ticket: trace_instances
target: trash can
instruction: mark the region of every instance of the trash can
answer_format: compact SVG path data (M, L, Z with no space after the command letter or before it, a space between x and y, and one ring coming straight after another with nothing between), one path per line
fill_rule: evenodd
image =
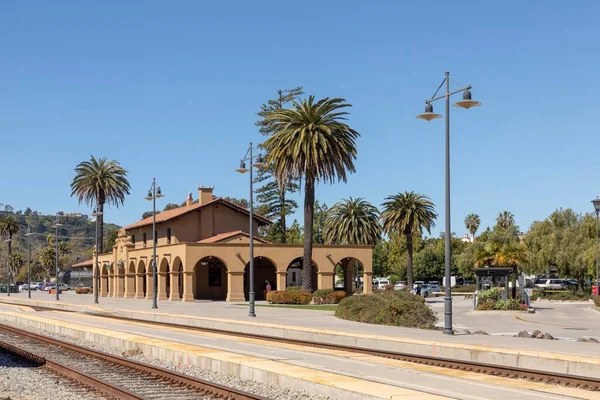
M599 285L593 285L592 288L592 294L594 295L598 295L598 291Z
M474 291L473 296L473 304L474 310L477 310L478 291L476 291L478 290Z

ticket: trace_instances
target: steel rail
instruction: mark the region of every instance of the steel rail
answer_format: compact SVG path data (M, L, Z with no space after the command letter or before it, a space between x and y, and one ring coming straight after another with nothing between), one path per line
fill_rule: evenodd
M205 395L234 400L268 400L261 396L205 380L185 375L166 369L138 362L103 352L87 348L19 329L14 327L0 324L0 331L6 331L52 345L61 347L111 364L115 364L129 369L138 372L171 382L175 386L192 388ZM6 342L0 338L0 347L8 351L45 366L61 375L81 383L95 390L119 399L130 400L142 400L146 398L128 390L81 372L57 362L25 350Z

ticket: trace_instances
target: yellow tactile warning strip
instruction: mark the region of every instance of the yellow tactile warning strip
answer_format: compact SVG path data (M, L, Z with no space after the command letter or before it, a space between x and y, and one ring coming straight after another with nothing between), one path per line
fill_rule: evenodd
M436 340L399 337L361 333L319 329L314 328L273 324L229 319L178 314L162 313L124 309L120 310L110 310L114 315L123 312L154 316L162 316L190 320L219 322L229 324L278 329L285 331L295 331L303 333L309 332L323 334L365 339L422 345L435 348L441 348L460 349L469 351L497 353L505 355L524 356L535 358L572 362L597 366L600 362L600 358L592 356L583 356L572 354L509 348L440 341ZM50 302L19 299L21 301L46 307L58 309L55 304ZM62 306L82 307L92 309L98 308L103 312L108 312L109 310L94 306L84 306L66 303L61 303ZM0 299L0 303L7 301Z
M283 363L271 360L197 346L178 343L160 339L137 335L63 321L57 320L50 321L46 318L12 312L0 312L0 314L11 316L20 321L27 320L61 327L85 334L93 334L156 347L162 351L169 350L204 357L215 361L228 362L292 378L299 379L344 390L387 399L405 398L434 400L449 399L445 397L423 392L332 373Z
M341 350L332 350L321 348L311 347L309 352L339 357L416 371L446 376L519 389L530 390L581 399L600 400L600 393L586 390L515 379L504 378L478 373L424 365L379 357L374 356L357 354ZM267 341L258 339L238 337L234 337L223 334L195 331L182 328L160 326L160 330L165 331L183 333L196 336L234 340L238 342L261 345L291 350L307 351L306 346ZM157 326L148 323L129 321L116 321L121 325L155 328ZM102 317L82 314L77 316L96 321L101 321ZM53 313L61 315L68 313L58 311Z

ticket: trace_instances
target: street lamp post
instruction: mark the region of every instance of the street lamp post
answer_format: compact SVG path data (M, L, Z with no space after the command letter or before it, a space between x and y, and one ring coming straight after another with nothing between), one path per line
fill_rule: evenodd
M60 300L59 295L59 284L58 280L59 276L59 252L58 237L59 239L58 231L59 227L63 225L59 223L59 217L61 213L62 212L58 212L56 215L56 221L54 225L51 227L55 228L55 267L56 283L55 287L56 293L56 300L58 301Z
M442 117L441 115L433 112L433 107L431 103L441 99L445 99L445 109L446 113L445 117L445 287L444 310L444 328L443 333L453 335L452 320L452 309L451 284L451 240L450 207L450 96L463 92L463 100L456 102L455 106L467 109L481 105L481 102L475 101L471 99L470 85L454 91L450 92L450 73L446 71L444 80L434 95L425 101L425 113L417 115L417 118L429 121ZM438 92L445 82L445 94L436 97Z
M592 202L594 206L596 214L596 296L600 296L600 292L599 269L599 230L600 202L600 198L595 198Z
M145 199L153 202L153 230L152 234L153 240L153 256L152 260L153 276L153 303L152 308L156 309L158 308L157 303L158 279L157 271L156 254L157 237L156 232L156 199L164 196L161 192L160 187L157 187L155 178L153 178L153 182L151 188L149 189L147 197Z
M28 227L28 231L24 234L27 238L27 247L28 251L27 260L27 266L28 288L28 297L31 298L31 277L30 260L31 250L30 239L34 234L35 233L31 232L29 225Z
M94 303L98 305L99 295L99 280L100 270L98 260L98 254L100 250L100 240L99 236L100 226L99 224L100 216L104 214L102 213L97 206L92 215L92 216L96 217L96 234L95 257L93 278L94 280L93 285L95 286L94 293Z
M240 161L240 167L236 171L243 174L243 173L250 172L249 179L250 177L249 208L249 241L250 239L249 248L249 312L248 316L252 317L256 317L255 308L254 274L254 264L253 221L253 174L252 167L260 168L264 166L262 155L253 156L253 145L251 141L246 154ZM246 168L245 161L250 161L250 169Z

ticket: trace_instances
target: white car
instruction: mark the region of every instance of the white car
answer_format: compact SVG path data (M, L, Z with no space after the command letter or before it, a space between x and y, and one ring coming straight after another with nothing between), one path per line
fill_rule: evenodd
M60 283L59 286L58 284L59 290L64 291L69 291L70 289L68 285L64 283Z
M440 288L439 284L435 284L431 282L428 284L432 293L435 292L441 292L441 286Z
M567 284L564 280L560 279L543 279L537 281L534 286L543 289L553 289L558 290L567 288Z
M394 290L401 290L407 287L407 282L405 281L398 281L400 282L396 282L396 284L394 286Z
M385 279L377 279L373 281L373 289L375 289L384 290L387 285L391 285L390 284L389 280Z

